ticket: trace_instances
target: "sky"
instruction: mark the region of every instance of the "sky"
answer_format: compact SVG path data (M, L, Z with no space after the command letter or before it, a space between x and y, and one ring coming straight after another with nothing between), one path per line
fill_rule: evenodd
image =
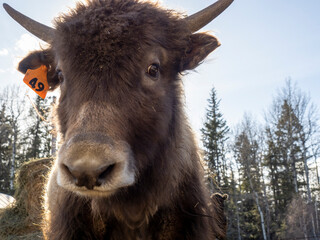
M186 101L186 109L190 122L198 137L205 118L207 103L212 87L216 89L218 96L221 100L220 109L229 126L234 126L242 120L244 113L248 113L258 120L263 120L263 115L270 105L278 90L285 85L285 80L290 78L304 92L310 96L313 103L320 108L320 0L235 0L231 6L215 20L199 31L210 32L220 40L221 46L210 55L195 71L191 71L183 77ZM42 43L28 33L8 16L2 7L0 13L0 89L12 83L20 85L27 90L22 81L23 75L17 72L16 67L20 59L30 51L39 49ZM8 4L34 19L52 27L52 19L75 5L75 0L59 0L51 1L29 0L5 0ZM161 0L160 4L167 8L176 10L189 15L213 3L215 0ZM30 90L30 95L35 94Z

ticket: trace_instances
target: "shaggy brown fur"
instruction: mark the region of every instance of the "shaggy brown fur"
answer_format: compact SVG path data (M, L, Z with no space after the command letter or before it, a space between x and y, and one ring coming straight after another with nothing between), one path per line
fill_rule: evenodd
M186 120L182 103L182 84L179 78L180 72L194 68L212 51L220 45L214 36L206 34L192 34L183 18L175 12L162 9L154 4L132 0L93 0L85 4L79 4L75 10L56 19L56 32L54 40L49 49L32 53L20 63L19 70L24 72L29 68L35 68L42 64L48 65L49 71L48 76L51 89L60 86L61 94L57 110L58 125L62 136L62 146L57 160L49 178L46 207L44 233L47 239L157 239L161 240L180 239L212 239L224 237L223 214L219 206L219 199L209 197L203 181L203 174L197 147ZM78 159L88 155L84 164L89 168L97 162L104 164L106 159L98 160L101 156L108 159L117 157L122 160L108 168L108 178L103 174L102 184L95 182L87 176L72 172L72 167ZM149 66L159 66L159 73L150 75ZM94 191L100 184L103 191ZM113 188L109 187L108 181L112 183Z

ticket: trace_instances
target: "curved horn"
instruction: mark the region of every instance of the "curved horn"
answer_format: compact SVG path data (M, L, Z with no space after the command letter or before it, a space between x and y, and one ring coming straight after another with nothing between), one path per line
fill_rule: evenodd
M28 17L22 14L11 7L8 4L4 3L3 6L4 8L11 17L22 26L31 33L37 37L48 43L51 43L53 38L54 33L54 29L35 21Z
M206 8L186 18L187 21L190 29L193 33L197 31L206 25L223 12L233 1L234 0L221 0L219 1L218 1Z

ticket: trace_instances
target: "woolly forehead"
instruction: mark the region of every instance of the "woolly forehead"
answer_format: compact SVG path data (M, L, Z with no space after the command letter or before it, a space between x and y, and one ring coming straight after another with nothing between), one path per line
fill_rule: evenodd
M58 54L59 58L77 65L82 65L92 69L97 67L102 64L107 68L121 65L122 61L139 61L144 55L146 50L153 46L161 46L176 55L181 55L186 49L189 33L185 22L175 13L160 8L156 5L150 3L127 0L122 0L118 1L92 1L87 5L79 4L76 9L68 15L64 15L56 20L56 25L57 33L53 45Z

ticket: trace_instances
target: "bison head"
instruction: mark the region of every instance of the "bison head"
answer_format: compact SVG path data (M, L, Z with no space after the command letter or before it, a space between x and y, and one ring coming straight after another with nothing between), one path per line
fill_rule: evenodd
M166 10L148 2L139 2L132 0L93 0L85 4L79 4L70 14L61 16L55 20L55 28L50 28L28 18L5 4L4 6L8 13L25 28L49 44L47 49L32 53L20 62L19 69L22 73L46 64L48 71L48 80L51 90L60 87L61 91L60 99L56 110L58 126L62 137L62 142L52 177L61 188L86 196L108 196L117 192L127 191L128 187L137 186L154 168L166 175L166 169L177 166L167 158L163 158L168 145L176 138L184 118L180 99L182 90L179 75L182 71L193 69L211 52L220 45L217 39L206 33L194 33L222 12L232 1L222 0L198 13L183 19L179 14ZM188 168L190 164L185 161L180 168Z

